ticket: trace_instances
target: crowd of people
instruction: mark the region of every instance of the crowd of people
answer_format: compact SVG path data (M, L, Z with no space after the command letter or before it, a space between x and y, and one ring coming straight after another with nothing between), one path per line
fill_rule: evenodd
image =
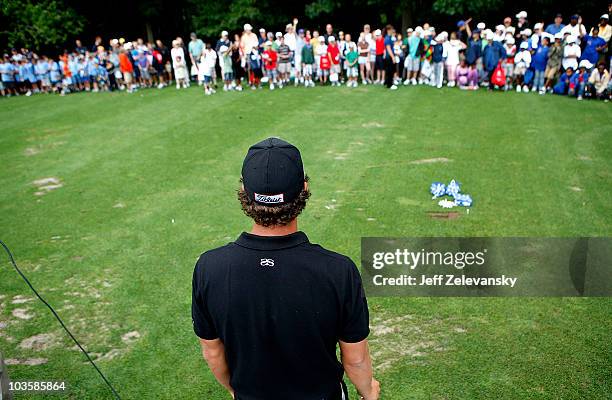
M286 25L284 32L271 32L261 27L258 35L248 23L231 40L228 31L223 31L216 43L205 43L193 32L187 44L178 36L168 48L161 40L147 44L142 40L111 39L107 46L98 36L91 47L86 47L77 39L73 50L66 50L57 57L40 55L28 49L14 49L0 61L1 92L3 96L49 93L65 94L79 91L124 90L130 93L142 88L175 86L179 89L195 84L202 86L206 95L214 94L220 86L226 91L242 91L245 86L255 90L266 86L271 90L289 85L309 87L320 85L356 87L360 85L381 84L394 91L401 85L428 85L438 88L445 86L469 90L482 88L556 94L575 97L580 100L587 97L609 100L612 94L609 45L612 32L608 14L602 14L600 20L587 30L580 16L572 15L566 25L561 14L556 15L553 22L547 25L541 22L529 25L527 12L521 11L514 18L506 17L501 24L490 28L482 21L473 26L471 19L458 21L452 32L440 31L428 23L398 33L390 24L380 30L365 24L361 33L354 36L344 31L336 32L331 24L327 24L323 32L299 28L297 19Z

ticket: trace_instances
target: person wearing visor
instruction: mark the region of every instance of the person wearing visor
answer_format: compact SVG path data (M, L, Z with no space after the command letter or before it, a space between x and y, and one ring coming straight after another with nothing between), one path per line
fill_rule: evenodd
M371 360L368 349L369 319L368 306L358 269L349 258L311 243L305 233L298 231L298 217L306 205L310 192L299 150L291 144L276 138L269 138L250 147L242 165L242 186L238 191L238 198L245 214L254 221L251 231L242 233L234 242L202 254L196 264L193 276L192 315L194 330L200 341L204 358L217 380L237 400L348 400L348 392L342 376L346 373L363 400L379 399L380 384L373 378ZM341 353L341 363L336 356L337 344Z

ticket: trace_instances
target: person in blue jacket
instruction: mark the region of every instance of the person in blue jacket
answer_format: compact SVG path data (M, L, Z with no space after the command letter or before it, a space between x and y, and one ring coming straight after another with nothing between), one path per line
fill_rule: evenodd
M533 51L531 65L534 71L534 80L532 90L533 91L539 90L540 95L545 93L545 73L548 57L549 45L550 41L548 37L543 36L541 39L541 44Z
M579 65L579 68L577 72L573 74L570 80L570 86L568 92L568 96L576 96L578 100L582 100L589 77L589 71L592 67L592 64L587 60L582 60Z
M596 65L599 61L600 57L604 57L608 45L605 39L599 36L599 26L594 26L590 35L586 35L582 38L584 45L584 50L582 51L582 55L581 60L588 60L591 64Z
M476 29L472 32L472 36L468 40L468 45L465 53L466 59L466 63L471 67L476 65L478 60L482 55L482 47L480 35L480 30Z
M491 78L496 67L501 60L506 57L506 52L500 42L494 40L494 32L488 32L486 37L487 41L487 45L484 47L483 54L483 65L485 70L487 74L489 85L489 90L492 90L494 86L491 81Z
M571 79L574 74L574 71L572 67L568 67L565 71L559 78L557 82L553 88L553 94L564 95L568 94Z

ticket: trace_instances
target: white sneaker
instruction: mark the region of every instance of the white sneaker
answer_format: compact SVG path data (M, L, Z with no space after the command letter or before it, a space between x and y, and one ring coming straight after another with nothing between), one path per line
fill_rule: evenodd
M439 89L443 88L442 87L442 84L438 84L437 87Z
M395 84L393 85L388 89L393 90L397 90L398 88Z
M269 90L274 90L275 88L275 87L274 83L271 83L269 88L271 89Z
M205 95L211 95L211 91L209 89L205 89Z
M241 91L243 90L242 86L235 86L235 90L237 91Z
M529 93L529 87L526 85L524 85L523 88L523 93Z
M176 89L179 90L181 86L179 86L181 85L177 83L176 85Z
M411 84L413 85L417 85L417 81L416 78L412 78L411 80Z
M164 87L165 86L161 83L159 84L158 84L157 88L159 89L163 89Z
M537 89L534 85L531 90L532 92L536 92L537 90Z
M578 101L579 99L579 101L583 99L583 98L580 94L577 98Z
M410 79L406 79L405 81L404 79L403 85L407 86L408 85L411 83Z
M544 89L540 89L538 93L541 95L544 95L546 93Z
M522 90L520 85L517 85L516 90L517 93L521 93Z
M32 94L31 90L28 90L25 95L28 97L32 95Z

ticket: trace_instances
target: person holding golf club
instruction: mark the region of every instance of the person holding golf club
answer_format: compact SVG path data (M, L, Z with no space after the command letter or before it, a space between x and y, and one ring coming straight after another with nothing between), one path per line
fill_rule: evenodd
M243 232L234 242L202 254L196 264L193 276L192 313L194 331L199 338L204 358L219 383L225 387L235 400L348 400L348 393L343 377L345 371L364 400L379 399L380 384L373 377L371 360L368 347L369 321L368 306L358 269L349 258L311 243L305 233L298 231L297 218L305 207L310 193L299 150L291 144L276 138L269 138L250 147L242 166L242 186L238 191L238 198L245 214L255 221L250 233ZM341 351L341 363L335 357L338 343Z

